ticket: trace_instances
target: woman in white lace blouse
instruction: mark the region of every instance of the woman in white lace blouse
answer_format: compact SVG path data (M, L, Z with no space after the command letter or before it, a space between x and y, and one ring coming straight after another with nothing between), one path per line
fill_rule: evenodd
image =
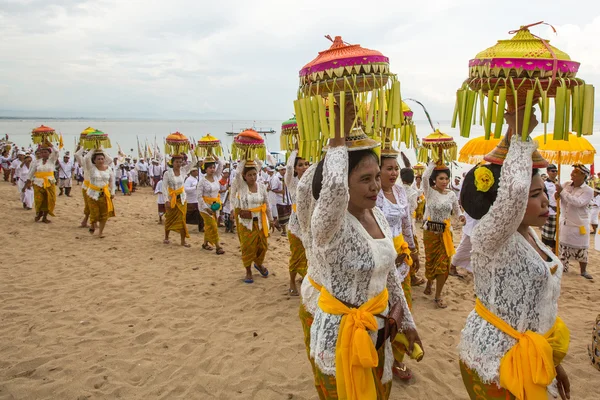
M450 179L450 170L445 165L430 162L423 175L422 185L426 201L426 206L424 216L426 222L423 234L426 262L425 266L427 283L424 294L431 295L433 282L436 282L434 302L438 308L446 308L447 306L441 297L442 290L448 277L451 260L455 250L452 240L450 217L458 218L463 224L465 219L460 209L456 195L453 191L447 189Z
M217 255L223 255L225 252L220 243L218 229L218 221L219 213L222 208L221 198L219 194L221 186L219 182L224 168L223 160L211 158L203 160L202 171L204 175L199 181L197 191L197 198L200 215L204 222L204 241L202 245L202 249L213 251L211 244L215 246Z
M238 165L238 169L231 188L232 204L235 212L237 229L242 256L242 261L246 271L244 282L249 284L254 283L251 269L252 265L265 279L269 274L268 269L263 265L268 248L267 238L270 224L274 223L271 213L266 186L257 180L260 164L254 161L241 161Z
M465 177L463 203L464 211L481 222L473 229L471 261L473 269L475 291L477 298L475 310L470 313L462 332L459 347L460 366L464 382L471 399L547 399L546 387L557 377L560 394L563 399L570 397L568 380L560 363L568 348L568 330L557 316L562 268L558 259L540 240L532 227L542 227L549 216L549 203L544 191L544 181L532 167L532 155L538 145L532 141L523 142L518 134L511 140L509 150L503 165L483 165L473 168ZM516 131L514 115L506 114L510 131ZM530 133L538 123L533 112L529 125Z
M308 161L298 156L298 151L294 150L290 155L286 167L284 181L291 199L292 205L292 212L288 223L289 227L287 234L290 247L289 272L290 276L290 284L288 292L290 296L299 296L296 284L296 276L299 275L303 278L306 274L307 268L307 261L305 249L302 243L300 229L297 216L295 211L297 206L296 199L296 191L299 181L309 166Z
M26 188L28 189L33 186L35 207L36 213L35 220L37 223L40 219L44 223L50 223L47 215L54 216L54 210L56 202L56 189L55 184L56 182L54 174L56 161L58 160L59 152L48 141L38 146L39 158L32 163L29 173L27 177Z
M320 271L317 284L321 285L318 303L311 328L310 352L315 364L315 384L327 398L388 399L391 388L393 356L389 337L385 337L384 325L388 315L388 304L401 311L395 320L396 325L409 339L409 351L420 341L404 295L396 268L397 257L391 231L381 211L375 207L380 185L379 161L377 155L370 149L349 152L336 124L335 138L331 140L323 163L316 168L312 194L317 198L311 221L311 261L317 264ZM351 127L354 120L353 113L346 111L346 127ZM362 129L353 130L346 133L345 138L358 137ZM395 338L393 328L388 333ZM351 102L345 110L353 109Z
M174 155L171 157L172 167L167 170L163 176L163 192L167 198L165 205L166 212L165 215L165 235L163 243L170 244L169 235L170 231L175 231L180 234L181 246L190 247L186 240L189 236L186 223L187 207L187 199L185 191L184 182L191 168L197 164L197 159L192 152L192 161L183 166L184 159L183 155Z
M88 183L86 192L90 215L89 217L91 225L90 232L93 235L98 223L99 227L98 237L103 238L103 232L108 218L115 216L113 202L115 191L115 177L113 169L105 162L108 158L102 150L89 151L83 159Z

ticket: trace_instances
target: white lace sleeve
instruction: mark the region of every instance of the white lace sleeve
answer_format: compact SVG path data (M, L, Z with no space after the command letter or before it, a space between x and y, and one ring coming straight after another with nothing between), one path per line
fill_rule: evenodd
M415 330L416 326L406 300L402 286L402 282L397 268L393 268L388 275L387 282L387 286L390 300L390 304L394 305L400 303L403 313L403 319L400 323L399 330L403 331L411 328Z
M243 160L238 163L238 164L235 176L231 185L230 190L232 201L233 209L240 208L240 203L238 198L239 192L242 186L241 185L245 183L243 179L243 173L245 166L246 162Z
M511 235L516 232L523 219L528 200L532 176L532 154L538 146L535 141L523 142L520 137L515 136L511 141L508 153L502 168L498 189L497 197L487 214L482 217L479 223L474 229L471 238L474 249L491 253L495 251L506 242Z
M115 194L116 189L115 184L115 174L113 169L109 167L108 169L109 173L109 181L108 183L110 192L113 197Z
M38 161L37 159L33 161L32 162L30 165L30 169L27 178L28 181L33 181L35 174L37 170Z
M269 197L266 188L267 187L259 182L258 183L260 192L261 192L263 198L263 202L267 205L266 210L267 217L268 221L272 221L273 217L271 211L271 207L269 203Z
M463 215L462 211L460 207L458 199L455 193L454 192L450 192L453 197L452 203L453 215L455 219L457 219L461 216Z
M89 171L90 171L91 173L93 164L92 162L92 158L94 153L93 151L89 151L83 158L83 162L84 170Z
M53 147L51 147L51 153L49 157L48 161L54 164L58 161L59 157L59 151L57 150Z
M301 232L303 236L303 242L304 240L304 236L309 230L312 213L312 206L314 202L314 198L312 196L312 183L314 176L314 172L316 168L317 164L312 164L305 172L301 179L299 180L296 191L296 213Z
M344 215L347 209L349 193L348 192L348 152L345 146L331 147L324 158L322 189L311 219L311 224L314 246L320 246L327 245L340 228L344 220Z
M428 164L428 165L422 176L422 186L423 192L426 198L427 198L428 195L430 191L429 180L431 176L436 165L433 161Z
M284 178L285 185L289 188L292 186L292 182L294 178L294 168L295 160L297 156L297 150L293 150L295 151L292 151L288 159L286 166L286 170Z
M225 164L222 159L218 158L216 162L216 169L214 175L214 179L216 180L220 180L222 176Z
M74 154L75 159L80 166L83 167L84 165L83 157L82 157L84 149L83 147L80 147Z
M409 212L409 208L407 204L405 207L405 214L402 219L402 232L405 241L408 245L410 249L415 249L416 246L414 240L414 234L412 230L412 218Z

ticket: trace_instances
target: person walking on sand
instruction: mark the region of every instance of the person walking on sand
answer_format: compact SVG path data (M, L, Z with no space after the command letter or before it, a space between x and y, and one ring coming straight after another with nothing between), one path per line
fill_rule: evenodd
M89 179L87 193L90 215L90 221L91 225L89 232L93 235L97 227L98 229L98 238L104 238L104 230L108 219L115 216L113 201L115 193L115 186L114 171L110 166L106 165L105 160L109 159L102 149L96 149L88 152L83 159L86 171L88 171Z
M165 205L166 212L165 219L165 236L163 242L165 244L170 244L169 237L170 230L180 233L180 245L189 249L190 244L186 243L186 238L190 237L188 232L186 223L187 205L187 198L184 185L184 182L190 170L197 162L188 163L183 166L184 154L176 154L171 157L172 167L167 170L163 177L163 192L166 192L168 199ZM195 156L192 152L192 159L195 160Z
M74 165L68 153L64 155L62 162L61 160L58 161L59 169L59 196L63 196L63 192L67 197L71 197L71 189Z
M56 182L54 174L55 165L59 155L50 142L44 142L38 147L39 155L39 159L32 163L27 179L26 186L29 190L33 184L35 207L36 211L35 222L41 221L44 223L50 223L47 215L54 216L54 210L56 202Z
M549 217L548 219L542 228L542 239L543 243L550 247L552 251L556 251L556 246L557 202L555 195L556 191L557 176L558 172L557 168L554 164L550 164L546 169L547 177L544 183L549 200Z
M225 252L220 243L218 228L218 218L223 206L219 193L221 187L220 180L222 176L224 164L221 159L214 157L210 157L203 160L202 171L204 175L198 185L197 195L200 215L204 223L204 240L201 248L210 251L214 250L211 244L215 246L217 255L223 255Z

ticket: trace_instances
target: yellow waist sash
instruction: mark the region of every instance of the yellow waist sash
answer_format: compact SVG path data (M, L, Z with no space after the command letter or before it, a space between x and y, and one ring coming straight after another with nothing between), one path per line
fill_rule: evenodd
M248 209L247 210L247 211L254 212L260 212L261 214L261 220L263 232L266 238L267 237L269 236L269 230L266 211L267 209L267 205L268 204L264 203L262 205L254 208Z
M203 199L206 204L209 205L209 209L211 204L215 203L215 202L219 204L220 208L219 209L223 208L222 207L222 203L220 197L213 197L215 198L203 196Z
M43 187L44 189L50 187L51 185L49 178L54 177L54 173L50 171L39 171L41 172L36 172L34 173L34 177L38 179L43 179Z
M169 195L170 199L170 207L173 208L177 203L177 196L182 194L184 191L184 186L181 186L181 187L175 190L174 190L169 187L168 190Z
M88 180L84 180L83 183L83 189L87 188L88 186L89 188L90 182L89 180Z
M450 219L445 219L447 220L444 220L445 227L444 231L442 235L443 244L448 257L451 258L456 252L452 238L451 227Z
M297 208L296 203L293 203L292 206L292 210L295 214L297 212Z
M107 184L102 187L99 187L92 184L88 181L88 188L98 192L103 192L107 202L107 211L110 212L114 211L114 208L109 188Z
M342 315L336 346L336 383L339 398L351 400L373 399L377 397L372 368L377 367L379 362L377 351L368 331L377 331L378 327L375 316L385 310L388 304L388 292L386 287L381 293L364 303L358 308L349 308L328 292L326 288L322 287L318 303L321 310L329 314Z
M310 276L307 276L308 279L311 284L316 290L320 292L322 288L322 285L320 285L313 280Z
M557 317L553 327L543 335L529 330L524 333L520 333L507 323L487 309L480 301L476 299L475 311L485 320L506 334L518 341L501 359L499 372L500 386L510 391L519 400L547 400L547 387L556 376L555 366L559 364L567 353L570 340L569 330L561 319Z
M405 262L408 266L412 266L413 262L411 255L411 252L408 245L405 240L402 234L398 235L400 236L395 236L393 240L395 249L398 255L402 254L406 254L407 258L406 256Z

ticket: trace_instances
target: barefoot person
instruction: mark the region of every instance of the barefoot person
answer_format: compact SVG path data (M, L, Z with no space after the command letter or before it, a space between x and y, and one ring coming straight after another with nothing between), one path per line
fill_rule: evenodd
M402 259L397 268L399 279L402 283L402 287L409 310L412 310L412 301L410 268L419 261L415 246L409 202L403 186L396 184L400 171L397 159L398 152L392 149L390 145L381 149L381 189L378 194L376 205L383 213L390 227L396 252ZM403 380L408 380L412 379L412 373L404 363L405 347L392 341L392 346L395 360L392 371L395 376Z
M457 198L453 191L447 189L450 179L450 170L444 165L431 162L423 175L423 189L427 204L424 216L426 223L423 235L426 259L426 276L427 282L424 294L428 295L432 294L432 287L434 280L436 284L434 302L439 309L447 307L441 296L443 288L448 277L451 257L456 253L453 245L450 219L452 215L464 223L465 219L460 209Z
M293 150L286 165L284 180L285 186L290 195L292 206L291 214L289 220L289 227L287 234L290 247L289 272L290 282L288 292L290 296L298 296L299 294L296 284L296 278L299 274L303 279L308 267L305 249L302 243L300 229L297 216L295 211L296 207L296 191L299 181L302 177L309 166L308 161L298 156L298 150Z
M79 145L74 155L77 162L80 166L83 172L84 179L82 185L82 192L84 203L84 217L80 225L81 228L86 228L89 217L90 212L89 207L89 200L87 196L87 192L89 184L89 173L86 169L85 164L83 157L84 148ZM105 160L105 163L110 164L110 160ZM114 175L114 169L113 172Z
M569 346L569 331L557 315L563 265L553 253L538 237L534 229L544 225L549 215L549 203L544 191L544 183L537 170L533 169L532 155L537 146L535 141L521 141L521 134L512 138L503 166L488 164L475 167L466 176L463 185L472 187L469 191L474 195L464 197L462 205L467 213L481 222L473 229L471 262L473 266L475 292L477 297L475 308L468 316L458 347L461 373L468 394L471 400L502 399L548 399L547 388L556 377L562 400L570 398L569 380L561 364ZM515 114L504 114L510 131L520 132L515 122ZM537 121L532 111L529 126L529 133L536 127Z
M211 245L215 246L217 256L225 253L220 243L218 228L218 220L219 214L222 209L222 203L219 194L221 186L219 181L222 175L224 166L223 161L217 158L210 157L203 160L202 171L204 176L199 182L197 195L200 214L204 222L204 240L201 248L210 251L214 250Z
M184 181L189 171L195 163L188 163L185 167L183 164L184 158L182 154L176 154L171 157L172 167L167 170L163 176L163 184L162 189L167 195L168 200L165 204L166 215L165 216L165 231L164 244L170 244L169 235L172 230L180 234L180 245L186 247L192 247L186 242L186 238L190 237L188 232L186 223L187 205L187 197L184 188Z
M594 197L594 190L585 183L590 174L589 170L583 164L574 164L571 176L571 181L565 182L562 186L556 183L556 192L555 197L560 199L561 210L560 215L559 244L559 256L564 268L567 273L569 265L569 261L572 257L579 263L581 276L587 279L593 279L587 271L590 225L589 213L587 208L589 204Z
M246 272L244 282L249 284L254 282L252 274L252 265L264 277L269 276L269 271L264 265L264 261L268 248L267 239L269 231L269 223L273 223L266 186L257 180L259 167L255 161L243 161L238 164L238 170L231 188L232 202L236 218L236 223L242 256L242 262Z
M550 164L546 169L547 177L544 183L547 191L547 195L549 199L549 217L542 229L542 241L554 251L555 251L556 247L557 203L555 195L558 171L556 166L554 164Z
M378 341L378 330L391 315L389 309L402 310L392 326L397 326L408 337L409 351L420 341L402 289L396 266L403 259L396 254L391 231L382 212L375 206L380 188L379 159L372 149L379 144L368 138L360 128L351 128L354 121L353 105L351 101L346 107L346 137L350 143L363 143L354 151L348 150L337 122L334 138L330 141L325 159L316 167L312 193L317 199L311 221L312 257L320 270L317 285L321 285L318 302L311 329L310 353L315 363L315 383L324 399L337 399L339 394L347 393L350 399L389 399L392 384L392 350L389 338L383 333ZM393 328L387 336L396 337ZM334 115L340 115L338 108Z
M115 178L113 169L105 163L109 159L101 149L89 151L87 155L83 158L86 172L87 171L89 180L87 192L90 215L91 228L89 230L92 235L98 226L98 238L104 238L104 229L108 219L115 216L113 201L115 192Z
M36 214L35 221L41 220L45 223L50 223L47 215L54 216L54 211L56 200L56 182L54 174L55 166L59 153L53 147L51 143L45 142L38 147L39 159L35 160L32 164L27 178L26 187L31 188L33 184Z
M17 183L20 194L20 199L23 205L23 209L30 210L33 208L34 200L34 193L32 188L26 186L26 180L31 166L32 160L31 155L27 154L18 168L18 178Z

